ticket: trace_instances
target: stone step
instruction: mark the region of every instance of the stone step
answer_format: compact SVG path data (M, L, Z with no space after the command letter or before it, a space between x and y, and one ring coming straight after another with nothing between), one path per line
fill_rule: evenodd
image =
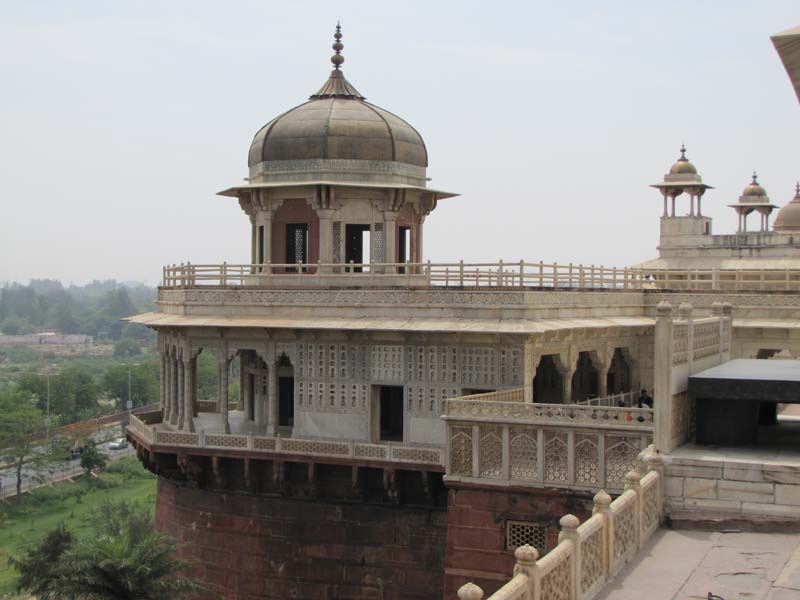
M763 515L746 515L721 512L693 510L689 511L680 510L671 512L667 517L664 525L676 530L691 530L729 532L739 531L746 532L779 533L795 533L800 532L800 520L794 518Z

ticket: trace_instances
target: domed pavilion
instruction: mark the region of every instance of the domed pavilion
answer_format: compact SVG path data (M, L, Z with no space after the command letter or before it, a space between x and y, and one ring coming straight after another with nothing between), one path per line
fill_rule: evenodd
M756 211L760 216L760 221L759 232L769 232L769 216L776 206L771 204L765 189L757 180L757 174L753 171L752 180L744 189L741 196L739 197L738 202L730 205L737 213L739 220L737 233L743 233L747 232L747 216Z
M341 27L337 25L333 46L333 68L327 80L307 101L279 115L258 130L249 148L247 184L230 188L219 194L237 198L251 222L251 262L256 273L296 271L334 273L342 269L332 265L353 264L348 270L362 272L368 263L381 264L381 272L404 272L401 263L422 261L422 229L425 218L441 199L457 195L427 187L428 152L422 137L414 127L394 113L370 103L345 77L341 67L344 61Z
M793 199L779 210L773 225L773 230L777 232L790 234L795 233L800 233L800 181L796 186L795 195Z

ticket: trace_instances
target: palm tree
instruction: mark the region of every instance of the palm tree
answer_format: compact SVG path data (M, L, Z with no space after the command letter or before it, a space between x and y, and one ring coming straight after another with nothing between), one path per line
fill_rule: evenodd
M63 555L44 589L40 589L40 600L152 600L168 598L179 598L187 594L208 593L206 589L194 579L183 577L178 574L187 569L188 563L174 557L177 547L170 536L149 530L143 536L140 531L133 537L127 532L120 536L101 535L77 544Z

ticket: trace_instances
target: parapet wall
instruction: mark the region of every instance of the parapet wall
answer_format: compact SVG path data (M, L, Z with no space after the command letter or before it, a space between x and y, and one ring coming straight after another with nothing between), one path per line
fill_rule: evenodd
M321 499L305 500L225 493L195 489L159 476L156 521L157 529L173 536L182 544L182 557L196 561L195 573L228 600L284 599L288 598L411 599L442 598L445 545L447 527L445 510L434 508L338 503Z

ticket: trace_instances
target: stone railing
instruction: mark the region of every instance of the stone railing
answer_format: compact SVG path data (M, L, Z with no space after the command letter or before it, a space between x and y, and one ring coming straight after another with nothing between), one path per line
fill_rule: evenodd
M563 288L584 289L652 289L763 290L800 290L800 270L782 269L735 270L662 270L518 261L508 262L466 263L462 261L447 263L369 263L227 264L185 264L165 266L162 273L162 288L183 288L201 286L241 286L278 287L400 285L427 286Z
M524 388L514 388L512 389L506 389L490 392L466 395L449 399L449 402L469 400L467 401L478 401L485 402L489 401L500 402L524 402Z
M641 431L652 431L654 416L652 409L627 407L568 404L553 404L513 402L503 402L488 400L473 400L473 395L447 400L445 419L452 419L513 424L568 425L577 427L608 428Z
M636 467L638 454L652 442L652 410L510 403L489 403L463 401L449 404L446 419L446 481L478 482L483 485L549 487L592 490L605 487L610 490L622 490L624 483L624 474ZM604 414L608 419L591 417Z
M237 450L275 454L357 459L358 460L418 464L426 464L440 467L444 465L444 449L439 447L409 446L391 443L382 443L374 444L349 441L302 439L277 436L267 436L177 431L152 427L133 415L128 428L144 441L155 446L186 447Z
M512 578L487 600L590 600L603 588L606 582L620 571L636 554L660 525L663 501L663 466L659 456L651 454L646 458L648 471L642 478L635 470L625 476L625 490L614 502L604 490L594 496L593 516L581 525L575 515L566 515L560 519L561 528L558 545L540 560L536 549L526 544L515 551L516 562ZM459 600L482 600L484 594L481 588L468 582L457 591Z

